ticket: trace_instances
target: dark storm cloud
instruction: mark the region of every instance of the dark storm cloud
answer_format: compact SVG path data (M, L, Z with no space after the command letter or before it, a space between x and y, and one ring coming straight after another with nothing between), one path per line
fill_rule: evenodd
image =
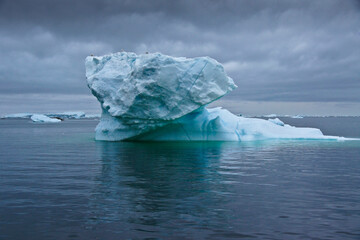
M7 0L0 3L0 93L13 94L27 93L88 94L84 74L84 58L90 54L100 55L120 50L133 51L138 53L159 51L166 54L190 57L208 55L223 63L229 75L234 78L239 88L226 98L235 101L315 101L360 102L360 9L358 1L343 0L315 1L138 1L51 1Z

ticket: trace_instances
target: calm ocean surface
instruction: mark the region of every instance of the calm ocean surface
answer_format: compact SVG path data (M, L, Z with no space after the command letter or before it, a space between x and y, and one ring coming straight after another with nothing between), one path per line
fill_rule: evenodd
M360 239L360 141L270 141L246 143L229 142L201 143L160 143L96 142L93 138L97 120L69 120L56 124L35 124L27 120L0 120L0 239L100 239L296 239ZM345 118L306 118L302 119L280 118L286 123L298 126L314 126L322 129L325 134L353 137L360 137L360 118L349 117Z

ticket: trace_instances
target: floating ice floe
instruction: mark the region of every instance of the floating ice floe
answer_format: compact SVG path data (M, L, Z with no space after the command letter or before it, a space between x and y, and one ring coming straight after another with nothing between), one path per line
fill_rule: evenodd
M218 99L237 87L231 78L227 76L222 65L215 60L208 57L190 58L178 58L156 53L138 55L134 53L123 52L102 56L88 56L85 61L87 82L91 91L101 104L102 114L100 122L96 128L96 139L111 141L129 140L138 141L247 141L271 139L339 139L338 137L324 136L319 129L311 128L298 128L286 125L278 119L267 120L241 117L235 115L224 109L219 108L207 109L206 105ZM273 117L277 115L267 115Z
M46 115L40 114L35 114L31 116L31 120L34 122L49 123L54 123L61 122L61 120L60 119L47 117Z

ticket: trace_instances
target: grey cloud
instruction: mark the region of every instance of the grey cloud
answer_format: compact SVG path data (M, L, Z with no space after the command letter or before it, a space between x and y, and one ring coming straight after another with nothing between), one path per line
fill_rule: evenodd
M158 51L170 55L191 57L207 55L222 62L230 75L240 87L226 97L229 101L238 102L244 101L317 102L360 102L360 1L331 0L327 1L271 1L266 0L248 1L217 1L213 0L189 1L96 1L44 0L22 1L2 0L0 4L0 94L37 94L35 93L85 95L89 93L84 80L84 58L90 54L101 55L123 49L140 53Z

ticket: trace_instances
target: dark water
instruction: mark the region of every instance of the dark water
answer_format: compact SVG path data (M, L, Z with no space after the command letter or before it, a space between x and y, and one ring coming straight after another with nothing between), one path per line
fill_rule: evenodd
M34 124L26 120L0 120L0 239L196 239L360 239L360 141L275 141L244 143L219 142L215 143L128 143L94 142L93 130L97 122L93 120L70 120L57 124ZM345 126L337 119L294 119L295 123L316 126L321 120L331 134L360 137L352 127L360 125L360 118L351 118Z

